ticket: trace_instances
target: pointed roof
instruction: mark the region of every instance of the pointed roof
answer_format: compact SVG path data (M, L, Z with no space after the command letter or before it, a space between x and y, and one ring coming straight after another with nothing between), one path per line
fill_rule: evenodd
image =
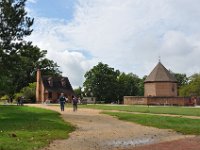
M173 74L170 73L161 63L162 62L159 62L149 75L144 82L146 83L147 82L177 82L177 81Z
M58 77L46 76L42 76L42 81L45 88L46 89L49 91L54 92L73 93L73 89L70 83L68 78L66 77Z

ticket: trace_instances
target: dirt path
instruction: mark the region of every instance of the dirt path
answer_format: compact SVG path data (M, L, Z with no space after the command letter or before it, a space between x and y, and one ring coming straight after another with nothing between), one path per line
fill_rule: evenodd
M49 145L50 146L43 149L44 150L102 150L108 150L112 149L112 150L133 148L137 146L142 145L157 143L166 141L170 141L180 139L187 137L170 130L166 130L143 126L138 124L121 121L113 117L103 114L99 114L100 110L86 109L79 109L78 112L73 112L71 108L66 108L65 112L60 113L64 119L64 120L69 122L76 126L77 126L77 130L70 134L69 138L65 140L56 140ZM60 112L59 106L38 105L30 105L32 106L44 108Z

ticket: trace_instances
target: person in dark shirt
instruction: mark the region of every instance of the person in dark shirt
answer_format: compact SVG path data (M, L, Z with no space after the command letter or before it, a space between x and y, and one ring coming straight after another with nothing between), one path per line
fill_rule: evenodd
M20 102L19 102L22 107L24 102L24 97L22 95L20 98Z
M61 111L65 111L64 110L66 99L63 92L62 94L61 92L61 96L59 98L60 105Z
M17 106L21 105L20 104L20 101L21 97L18 97L17 100Z

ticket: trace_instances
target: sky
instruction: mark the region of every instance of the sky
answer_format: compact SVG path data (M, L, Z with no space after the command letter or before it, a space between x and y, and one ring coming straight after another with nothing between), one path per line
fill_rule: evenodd
M200 0L109 0L28 0L26 7L29 16L35 18L32 35L27 38L40 48L48 51L47 58L51 59L59 65L63 75L68 77L71 83L74 88L81 86L84 81L84 74L99 62L103 62L111 67L126 73L133 73L141 77L149 74L156 65L160 59L162 64L168 69L175 73L185 73L189 76L200 71L200 8Z

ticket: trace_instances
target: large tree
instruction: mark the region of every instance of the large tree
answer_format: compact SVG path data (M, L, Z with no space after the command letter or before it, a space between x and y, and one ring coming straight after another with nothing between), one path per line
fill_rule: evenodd
M1 0L0 3L0 73L1 71L0 78L0 93L13 94L19 91L22 87L26 86L30 83L35 81L35 72L37 68L44 69L46 73L54 74L59 75L60 73L58 69L58 65L51 60L45 58L47 51L43 50L40 50L37 46L33 46L31 42L25 40L24 38L30 35L33 31L31 27L33 25L34 19L28 16L25 7L26 0Z
M25 10L25 4L26 0L1 0L0 3L0 12L1 10L0 17L0 47L1 53L0 51L1 56L2 66L5 71L8 70L8 66L10 68L14 68L15 63L17 62L19 57L20 51L24 45L28 44L27 43L23 38L30 35L32 31L31 27L33 24L34 19L27 16L27 14Z
M86 78L84 84L85 92L87 96L95 96L97 99L97 101L104 101L108 103L109 102L116 101L117 97L117 77L118 77L120 72L117 70L113 70L115 69L110 67L106 64L100 63L97 64L99 65L94 66L90 71L86 72L85 77Z
M120 71L110 67L106 64L100 63L99 64L95 66L85 74L84 91L86 96L94 96L100 101L104 101L108 103L117 101L122 103L124 95L125 96L142 96L144 92L143 83L144 79L141 79L136 75L132 73L127 74L125 73L120 73Z

